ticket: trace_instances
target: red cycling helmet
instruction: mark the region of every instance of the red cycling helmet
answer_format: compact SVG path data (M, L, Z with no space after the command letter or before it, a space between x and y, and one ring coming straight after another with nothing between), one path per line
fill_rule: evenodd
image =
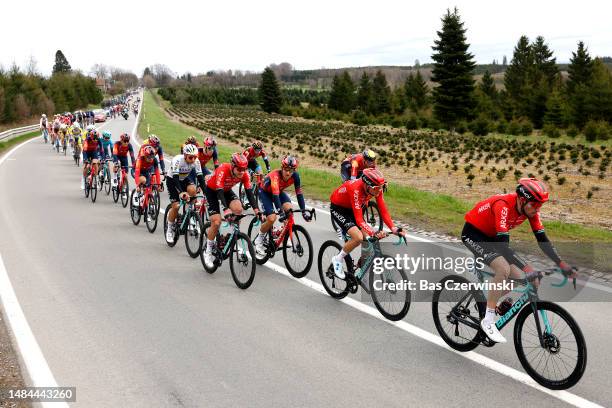
M364 182L367 186L375 188L376 187L385 187L386 181L382 173L377 169L371 168L364 169L361 177Z
M248 166L248 161L245 156L239 153L233 153L231 157L231 162L232 166L242 170L246 170Z
M155 156L156 153L154 148L151 146L145 146L144 150L143 151L143 155L146 156Z
M123 142L127 142L125 143L129 142L130 138L130 137L127 133L123 133L122 135L121 133L120 140Z
M289 168L294 170L297 169L298 165L298 161L295 157L288 155L282 159L281 166L284 168Z
M209 136L204 139L204 145L209 148L212 147L216 146L217 143L216 142L212 136Z
M194 136L189 136L187 139L186 144L191 144L195 145L197 142L197 138Z
M529 201L534 201L538 202L543 203L547 202L549 198L549 192L548 188L545 183L534 178L520 178L518 186L517 184L516 192L519 197L523 197Z
M252 144L253 149L257 150L261 150L263 149L263 145L261 141L255 140Z
M148 139L149 144L152 146L156 147L158 146L160 142L159 138L155 135L150 135Z

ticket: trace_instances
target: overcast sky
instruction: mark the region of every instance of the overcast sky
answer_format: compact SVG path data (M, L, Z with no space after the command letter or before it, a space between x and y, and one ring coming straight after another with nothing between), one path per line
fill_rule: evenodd
M197 73L215 69L235 69L260 71L270 63L290 62L296 69L377 65L412 65L417 58L422 64L431 61L431 47L441 26L440 19L447 8L457 6L466 27L470 49L479 63L488 63L505 55L511 60L512 50L521 34L526 34L532 39L542 34L560 62L567 62L579 39L585 41L592 55L612 55L612 4L604 0L560 1L517 0L501 2L477 0L369 1L266 1L262 0L198 1L151 1L147 2L106 0L92 2L60 0L48 2L25 0L8 0L0 6L4 18L0 24L0 63L6 68L14 62L23 67L31 55L36 59L39 71L47 75L51 73L55 50L61 49L73 67L88 72L94 63L102 63L128 69L139 75L147 64L162 63L178 73Z

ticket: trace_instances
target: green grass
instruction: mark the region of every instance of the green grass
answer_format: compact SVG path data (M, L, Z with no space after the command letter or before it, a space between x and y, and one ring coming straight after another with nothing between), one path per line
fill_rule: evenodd
M447 195L421 191L411 187L391 183L385 196L388 207L394 218L402 220L410 225L455 236L459 236L464 223L464 215L474 204ZM143 139L150 133L158 135L163 142L164 148L171 154L176 154L180 146L188 136L202 134L199 130L171 120L157 104L148 90L144 95L143 112L139 126L139 133ZM556 221L546 222L547 233L554 240L562 240L584 242L603 242L612 243L612 232L603 228L564 223ZM300 167L300 174L307 197L327 202L331 192L340 185L340 178L338 174L319 169ZM526 222L522 227L513 232L513 240L533 241L533 237ZM221 161L227 161L235 149L220 145L218 149ZM274 169L279 166L279 162L273 160L271 164ZM146 132L148 124L150 132Z
M41 136L41 132L37 129L36 131L25 134L0 143L0 155L4 154L7 151L14 146L26 140L30 139L34 137Z

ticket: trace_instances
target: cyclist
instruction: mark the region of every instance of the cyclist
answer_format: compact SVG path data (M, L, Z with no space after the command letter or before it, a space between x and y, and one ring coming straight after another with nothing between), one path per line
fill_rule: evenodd
M212 158L215 169L219 167L220 165L218 158L218 154L216 146L217 145L216 141L212 136L204 137L203 146L198 148L198 158L203 172L205 176L212 174L210 170L206 168L206 165Z
M58 133L58 139L57 137L56 142L59 146L63 146L64 140L67 137L69 137L68 132L69 134L68 125L64 123L60 124L60 129Z
M248 167L248 161L246 157L239 153L234 153L231 157L231 162L221 164L214 172L207 182L205 189L205 193L209 206L208 210L210 217L211 226L208 230L207 243L204 255L204 259L206 266L212 268L214 259L212 252L214 242L222 220L219 202L222 204L224 218L233 213L238 215L242 213L242 204L231 188L241 181L245 187L248 199L256 215L259 216L259 209L255 206L255 202L248 173L246 171Z
M158 158L158 162L161 169L162 174L166 174L165 168L165 164L164 160L163 151L159 138L155 135L151 134L148 139L144 140L139 152L139 157L145 146L149 146L153 147L156 152ZM156 182L158 184L160 184L160 179L158 178Z
M194 136L189 136L186 140L180 147L180 154L185 154L183 153L183 149L187 144L192 145L198 148L199 146L197 142L197 138Z
M462 233L462 241L467 248L494 271L494 283L502 283L510 277L515 278L522 278L526 274L536 274L533 268L521 259L517 255L509 246L509 231L528 220L539 246L546 255L557 264L564 274L575 276L576 269L561 260L552 244L546 235L539 214L540 208L549 198L549 191L547 185L534 178L521 178L515 192L507 194L495 195L477 203L465 216L465 223ZM505 292L490 290L488 293L486 314L481 323L481 328L492 341L505 344L506 340L495 326L496 304ZM538 285L539 281L535 279L533 284Z
M103 160L107 158L111 158L112 157L113 147L112 134L108 131L104 131L102 134L101 146L102 154L101 156Z
M179 205L179 198L185 201L190 197L195 197L197 190L201 190L201 187L196 188L196 179L199 186L205 186L204 176L197 155L197 148L191 144L187 144L182 148L183 154L175 156L172 161L168 177L166 181L170 200L173 204L168 213L168 227L166 233L166 239L170 244L174 239L174 228L172 228L177 216Z
M72 127L70 132L71 136L72 153L74 154L77 146L81 146L81 141L82 131L79 122L75 122Z
M43 113L41 116L40 122L39 123L39 127L42 133L43 138L46 144L48 141L47 116Z
M83 142L83 163L85 164L83 167L83 176L81 184L81 189L84 189L85 179L87 175L87 171L91 165L92 169L91 170L95 174L99 171L98 167L99 159L101 152L101 144L99 132L94 129L86 133L85 138Z
M55 114L54 117L53 126L53 130L51 136L51 145L53 149L55 146L55 140L57 139L61 124L60 120L59 115Z
M137 185L137 191L141 192L141 186L145 186L147 187L151 184L152 178L152 171L155 171L155 180L160 180L159 165L154 147L147 146L141 150L136 161L135 172L134 178ZM134 194L134 206L140 205L137 201L138 197Z
M343 181L352 180L361 177L361 174L365 168L375 168L377 155L374 151L368 149L363 151L362 153L349 155L341 164L340 168L341 170L341 176Z
M299 206L301 210L305 210L305 201L303 195L299 173L297 172L298 162L296 158L292 156L285 156L281 162L281 169L275 170L269 173L263 181L259 194L260 201L263 207L263 211L266 217L266 221L260 226L260 232L255 241L256 252L261 255L265 255L264 238L276 220L277 215L274 211L274 207L279 212L288 212L292 207L290 197L283 191L293 184L295 189ZM311 214L304 212L301 214L306 222L311 222Z
M113 171L115 175L119 175L119 165L127 171L128 167L128 153L131 161L132 168L134 168L136 160L135 160L133 147L130 142L130 136L126 133L120 134L120 140L114 143L113 148L113 157L114 167ZM113 183L116 185L117 181L115 176Z
M383 196L383 192L386 188L386 182L382 173L377 169L368 168L363 171L360 179L346 181L332 193L330 199L331 203L330 208L331 218L349 238L340 253L332 258L334 272L338 278L344 279L345 275L342 266L343 258L361 244L367 236L375 236L380 239L388 235L386 231L375 232L364 220L362 210L371 198L375 198L383 221L393 234L405 236L405 232L401 229L395 227L386 206Z
M262 169L256 159L259 157L262 157L266 167L267 173L271 172L270 171L270 165L267 154L263 149L263 145L261 141L255 140L252 145L243 152L243 155L247 158L248 162L248 168L253 172L259 175L263 174L262 173Z

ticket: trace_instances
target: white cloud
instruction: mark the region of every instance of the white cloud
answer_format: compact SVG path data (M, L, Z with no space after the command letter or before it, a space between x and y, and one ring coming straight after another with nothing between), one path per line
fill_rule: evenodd
M340 2L314 0L307 2L234 0L230 2L152 1L147 3L111 0L93 3L65 0L43 3L27 0L2 4L3 22L0 26L1 49L0 61L5 67L15 62L23 67L31 54L36 58L40 70L47 74L51 71L55 50L61 49L73 67L88 71L95 62L130 69L139 75L147 64L164 63L177 72L204 72L211 69L237 69L262 70L268 63L287 61L299 69L387 64L392 65L410 65L418 58L422 63L430 60L431 47L445 10L457 6L468 30L468 41L472 44L471 51L479 62L489 62L494 59L511 58L513 48L520 35L525 34L532 38L543 34L559 61L568 61L579 40L584 40L593 55L612 55L612 27L608 20L612 6L606 2L586 0L579 3L567 1L548 2L519 0L505 3L477 0L415 2L391 0Z

